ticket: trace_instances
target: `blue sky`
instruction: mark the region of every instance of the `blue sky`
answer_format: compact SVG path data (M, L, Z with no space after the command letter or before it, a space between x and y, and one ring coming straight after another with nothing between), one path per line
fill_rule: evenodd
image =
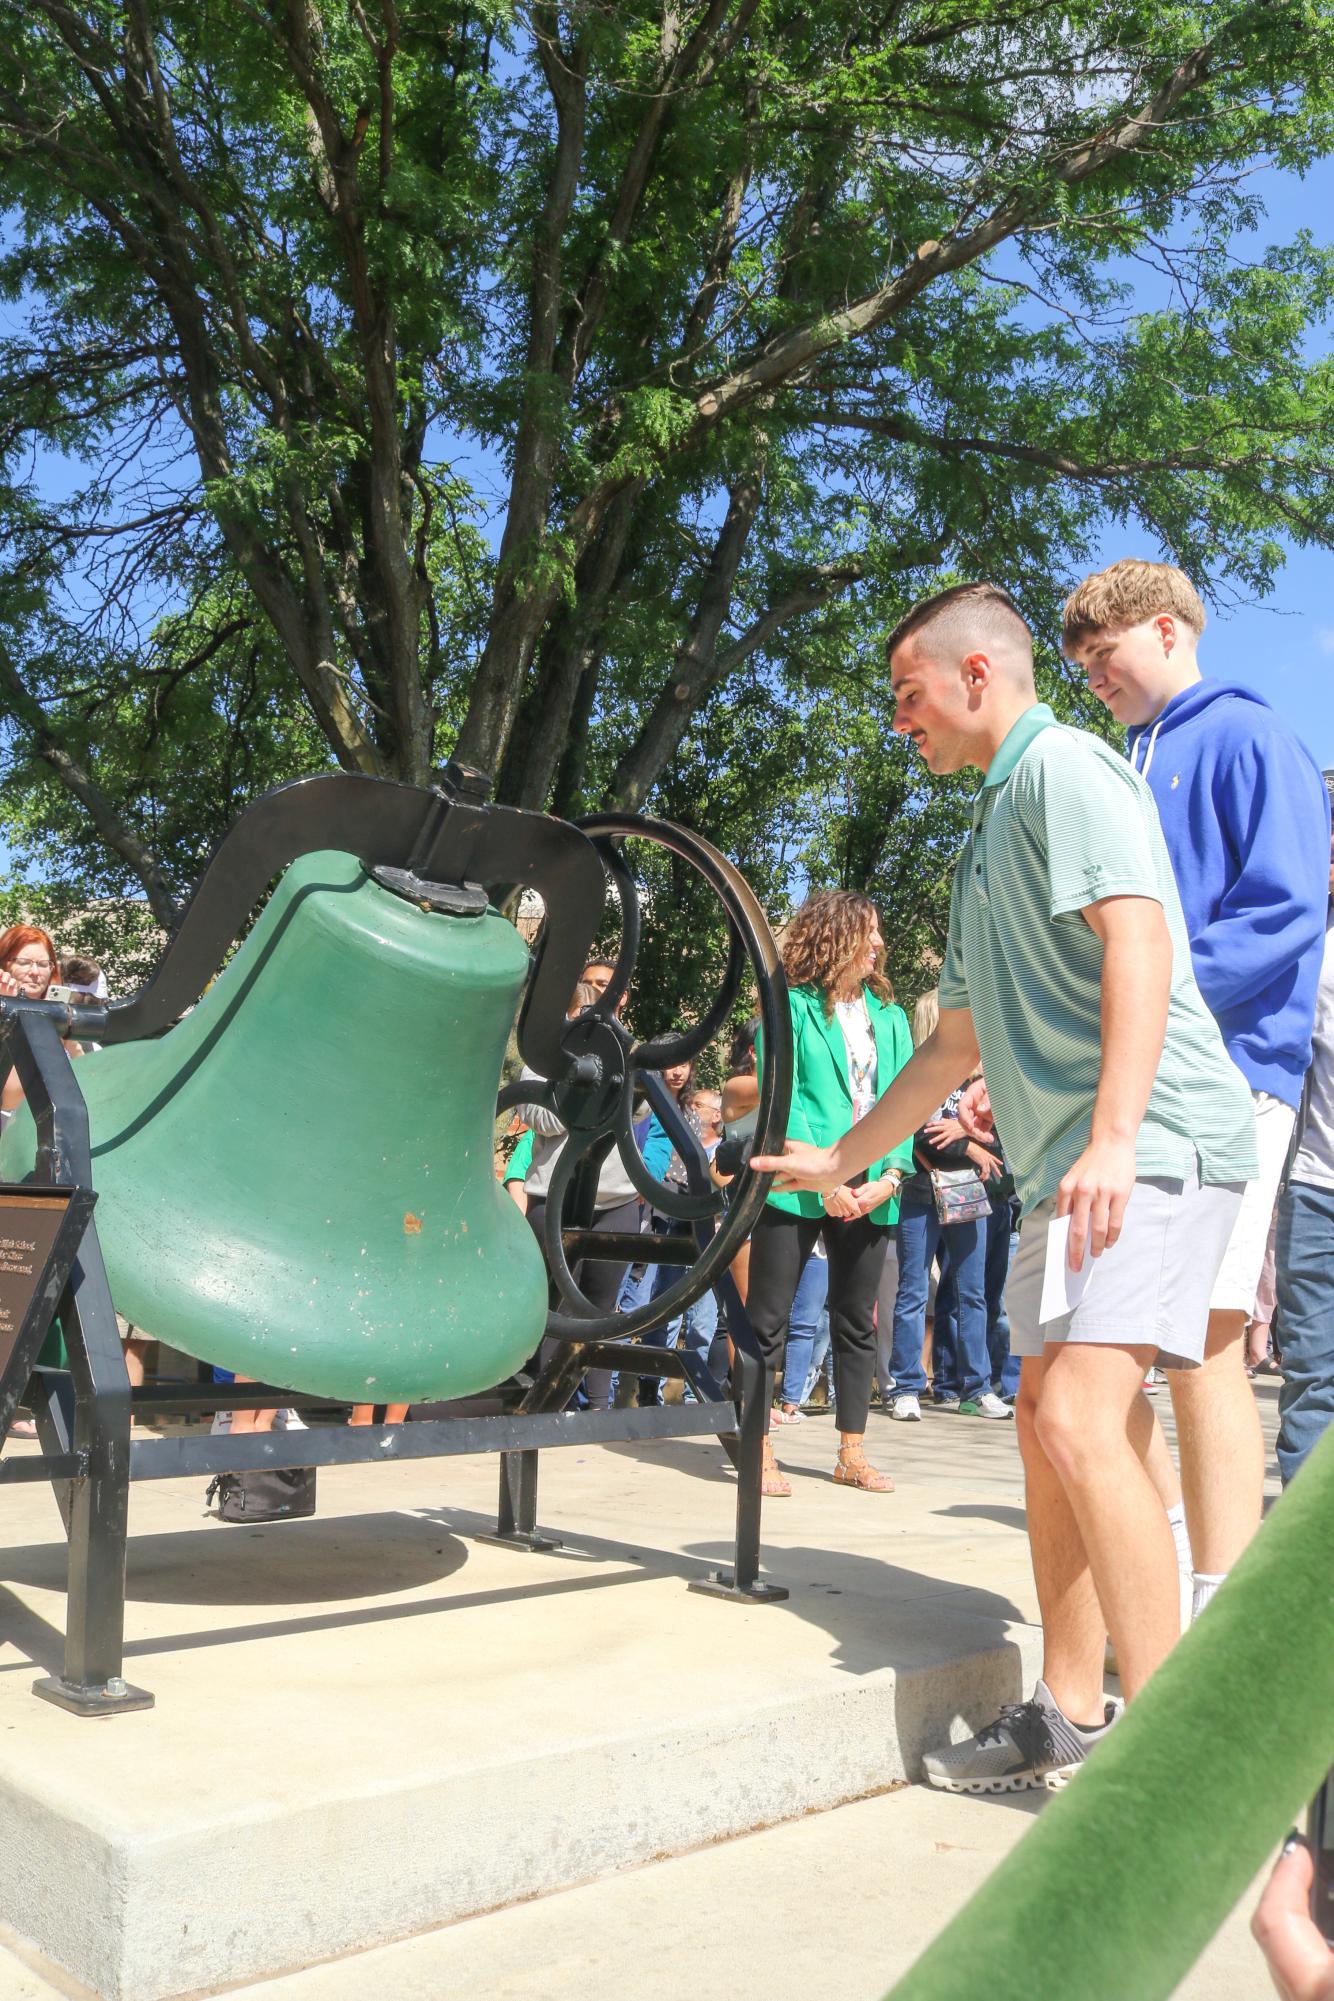
M1199 655L1205 679L1239 680L1266 698L1306 745L1322 769L1334 766L1334 556L1328 549L1291 547L1273 592L1261 603L1213 608ZM1268 213L1252 237L1237 246L1251 253L1290 240L1303 228L1328 237L1328 218L1334 214L1334 160L1321 160L1303 180L1271 170L1253 178ZM1122 538L1099 553L1108 563L1118 556L1163 556L1159 548L1130 548ZM1316 331L1317 344L1328 344L1328 327Z
M1241 683L1263 695L1307 746L1322 768L1334 767L1334 553L1292 546L1271 597L1258 604L1213 609L1199 654L1204 675ZM1254 177L1253 186L1264 201L1268 213L1257 232L1238 247L1251 254L1268 246L1289 242L1305 227L1319 238L1328 236L1328 218L1334 214L1334 160L1325 159L1303 179L1271 170ZM1100 563L1135 555L1161 560L1166 552L1147 545L1134 547L1120 534L1099 553ZM1328 329L1315 330L1315 345L1327 344Z

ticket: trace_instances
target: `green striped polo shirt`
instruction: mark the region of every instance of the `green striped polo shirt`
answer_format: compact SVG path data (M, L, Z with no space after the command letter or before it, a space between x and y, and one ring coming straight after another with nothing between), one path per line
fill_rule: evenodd
M1080 912L1107 896L1150 897L1164 908L1172 943L1173 968L1165 1046L1136 1145L1136 1174L1217 1184L1246 1181L1258 1172L1251 1093L1230 1058L1194 980L1182 908L1152 793L1122 757L1087 732L1060 725L1049 708L1038 703L1019 718L998 749L976 799L970 836L955 869L947 951L939 985L941 1007L971 1010L998 1129L1026 1212L1051 1195L1088 1143L1101 1062L1101 943Z

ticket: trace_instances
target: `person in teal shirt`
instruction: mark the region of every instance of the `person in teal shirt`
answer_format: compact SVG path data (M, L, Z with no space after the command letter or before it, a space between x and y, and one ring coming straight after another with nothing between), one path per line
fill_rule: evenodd
M1142 777L1097 737L1062 725L1035 694L1033 634L1006 592L985 583L952 587L916 607L887 640L897 733L910 737L933 774L981 770L970 833L955 869L937 1027L861 1125L829 1144L789 1137L785 1154L753 1157L756 1172L777 1172L788 1190L835 1189L922 1121L980 1062L1023 1209L1023 1229L1007 1296L1013 1351L1022 1357L1016 1428L1025 1473L1027 1522L1044 1633L1043 1671L1030 1702L1009 1704L973 1737L925 1754L922 1770L937 1788L980 1793L1063 1787L1117 1718L1104 1690L1104 1648L1110 1630L1124 1696L1132 1700L1180 1635L1181 1590L1172 1529L1142 1456L1141 1386L1148 1367L1198 1368L1206 1351L1210 1296L1248 1183L1258 1170L1254 1105L1195 981L1185 919L1154 796Z
M872 1492L893 1491L893 1481L866 1461L864 1438L876 1352L875 1307L890 1231L897 1219L899 1184L913 1163L910 1140L830 1192L771 1192L752 1239L747 1310L767 1363L778 1368L794 1297L807 1261L822 1238L829 1265L828 1297L840 1442L834 1482ZM859 893L837 890L819 893L800 906L784 934L783 951L792 1023L794 1078L788 1135L825 1147L868 1113L912 1055L911 1030L884 971L884 945L876 906ZM792 1492L766 1441L763 1491L774 1496Z

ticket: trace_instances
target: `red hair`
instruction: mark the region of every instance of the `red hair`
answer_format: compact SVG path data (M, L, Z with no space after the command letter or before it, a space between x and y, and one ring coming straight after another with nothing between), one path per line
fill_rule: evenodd
M34 944L44 947L52 967L50 979L54 979L59 963L54 945L49 935L41 928L29 925L15 925L8 928L0 937L0 969L6 970L23 949Z

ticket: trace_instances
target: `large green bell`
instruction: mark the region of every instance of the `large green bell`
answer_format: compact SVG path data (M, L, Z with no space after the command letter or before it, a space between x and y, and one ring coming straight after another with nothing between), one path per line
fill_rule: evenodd
M506 1043L528 967L516 930L493 910L466 917L425 909L377 885L351 856L317 852L289 867L252 932L197 1007L160 1039L105 1048L75 1062L90 1119L98 1232L117 1309L140 1328L193 1356L275 1384L348 1402L407 1402L467 1395L503 1381L537 1348L547 1315L547 1280L535 1238L493 1176L493 1109ZM0 1145L0 1179L14 1183L33 1170L36 1131L26 1110L15 1115Z

